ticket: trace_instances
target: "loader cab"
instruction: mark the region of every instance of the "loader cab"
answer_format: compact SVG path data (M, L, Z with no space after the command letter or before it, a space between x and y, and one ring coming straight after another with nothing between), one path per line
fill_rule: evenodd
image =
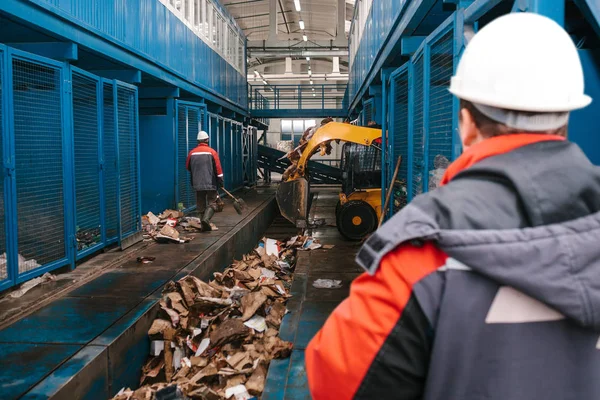
M342 190L339 201L336 207L336 225L340 233L349 240L362 240L376 229L381 212L381 180L382 176L381 165L381 148L379 143L374 141L371 146L367 146L348 142L343 145L341 161L342 179Z
M342 192L348 196L352 193L358 190L377 189L381 188L381 150L377 145L367 146L354 143L345 143L343 147L340 167L342 171Z

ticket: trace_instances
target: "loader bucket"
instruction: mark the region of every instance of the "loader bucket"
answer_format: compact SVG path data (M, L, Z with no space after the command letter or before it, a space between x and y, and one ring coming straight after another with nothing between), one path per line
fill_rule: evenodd
M309 184L307 180L303 178L299 178L294 180L280 183L276 196L277 202L282 216L297 226L298 222L307 220L308 214Z

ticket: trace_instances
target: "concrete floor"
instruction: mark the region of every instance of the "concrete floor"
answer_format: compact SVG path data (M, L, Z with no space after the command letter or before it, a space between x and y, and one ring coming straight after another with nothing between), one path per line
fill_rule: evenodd
M347 241L341 237L335 226L335 206L338 200L338 189L317 189L312 202L310 215L314 218L324 218L327 224L307 232L325 244L335 245L334 249L326 250L321 249L309 252L300 252L292 288L292 298L288 303L289 313L284 320L281 330L282 339L294 342L294 349L290 359L273 361L270 366L263 400L289 400L310 399L304 364L304 351L309 342L340 302L348 296L351 282L363 271L353 260L360 247L360 243ZM317 279L334 279L343 281L340 289L316 289L312 284Z

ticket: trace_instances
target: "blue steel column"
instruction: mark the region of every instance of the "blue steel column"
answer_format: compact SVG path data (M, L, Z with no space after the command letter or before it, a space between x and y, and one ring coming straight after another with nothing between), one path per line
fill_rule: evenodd
M75 268L76 251L77 247L75 233L76 217L75 194L74 142L73 113L72 107L73 103L72 94L72 79L71 70L68 63L65 62L60 70L62 85L61 95L62 111L63 149L63 181L64 195L63 193L65 215L64 228L65 226L66 254L71 270Z
M101 236L102 245L106 245L107 238L106 215L106 206L104 182L105 178L104 173L105 164L104 147L104 124L103 109L104 105L103 86L103 82L101 78L98 78L97 85L97 98L98 132L99 170L100 168L99 174L100 214Z
M390 163L388 159L390 154L387 137L388 126L387 109L387 83L389 75L385 70L381 70L382 90L382 115L381 119L382 131L382 152L381 163L382 161L381 170L381 204L382 208L381 212L385 213L384 207L385 203L387 188L387 173ZM390 184L390 190L393 185L393 181Z
M117 211L117 219L118 241L119 246L121 245L123 236L121 218L122 217L121 212L121 167L119 138L120 132L119 133L118 118L119 111L118 102L118 86L116 80L112 80L114 105L114 122L115 141L116 163L116 181Z
M465 39L464 32L464 9L460 9L455 12L454 32L453 51L453 74L456 73L457 67L464 48ZM462 152L462 142L460 138L459 125L460 101L456 96L453 96L452 104L453 108L452 139L452 144L453 158L455 159L459 157Z
M4 198L5 202L5 222L7 262L7 283L0 285L0 289L4 289L15 284L18 276L18 227L16 197L15 160L14 120L13 99L13 77L12 58L5 47L2 56L4 60L4 75L2 80L4 99L2 103L3 107L4 136L3 139L4 146L5 174Z
M425 44L423 58L423 117L423 149L422 172L423 176L422 181L422 193L428 192L429 170L429 124L430 104L430 100L429 96L430 90L431 48L430 42Z
M412 201L413 193L413 172L414 150L414 134L413 130L414 126L414 86L411 82L413 79L414 64L409 60L408 65L408 128L407 126L408 142L407 179L406 183L407 187L407 199Z
M137 190L138 194L137 203L137 219L136 226L138 233L141 229L142 205L141 175L140 162L140 138L139 131L140 127L139 120L139 95L137 86L134 90L135 95L134 98L134 116L136 128L135 129L135 146L136 156L137 164L136 162L137 169L136 173L137 177Z
M565 18L565 0L516 0L513 7L513 12L531 12L543 15L552 19L562 26L564 26Z

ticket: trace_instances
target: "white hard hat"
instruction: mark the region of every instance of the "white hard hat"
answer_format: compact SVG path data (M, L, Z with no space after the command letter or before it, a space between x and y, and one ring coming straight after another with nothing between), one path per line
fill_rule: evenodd
M537 122L548 126L557 125L562 121L566 123L565 114L570 111L582 108L591 103L591 98L584 94L584 78L581 64L576 47L566 31L551 19L532 13L512 13L494 20L479 31L468 44L460 61L455 76L451 79L450 92L460 98L474 103L483 113L500 122L511 121L510 117L498 112L498 109L504 109L537 113L536 120L525 121L525 126ZM513 112L512 125L523 125L519 118L515 120ZM543 117L545 113L550 119L543 121ZM556 122L551 119L556 116Z
M209 135L204 131L199 131L197 137L197 141L204 141L209 139Z

